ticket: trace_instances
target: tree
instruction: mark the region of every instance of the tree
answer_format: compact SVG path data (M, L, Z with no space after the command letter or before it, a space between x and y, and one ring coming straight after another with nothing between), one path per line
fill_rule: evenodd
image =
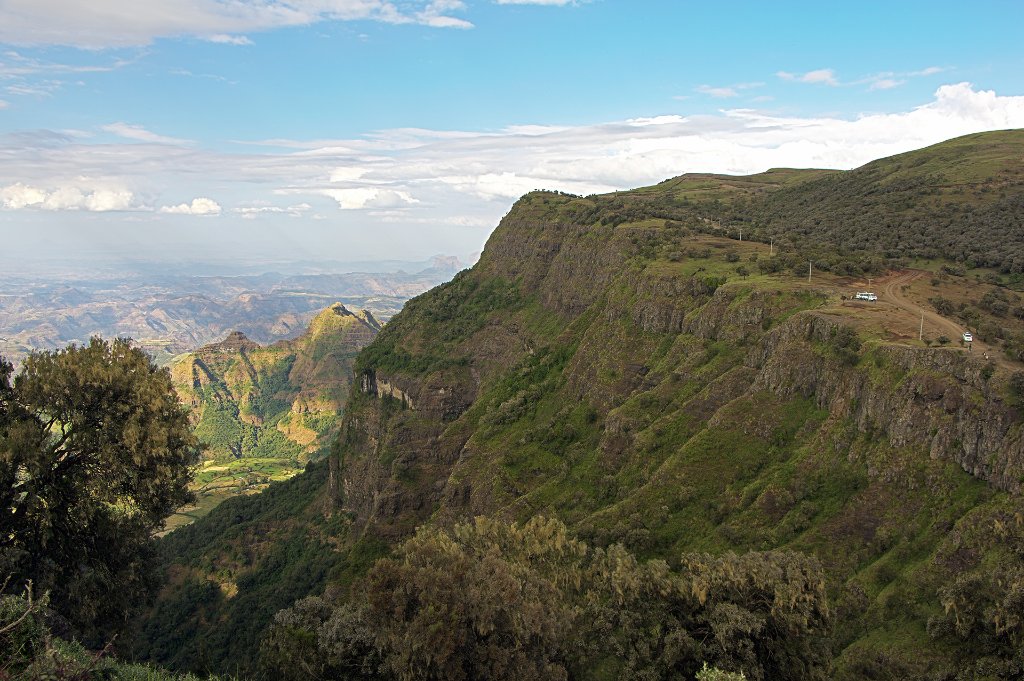
M572 613L561 590L586 552L585 545L570 538L563 524L538 517L520 527L485 518L455 528L452 534L434 528L423 528L402 546L399 560L380 560L370 572L368 590L368 620L385 652L385 664L394 677L406 681L438 679L567 679L566 660L573 622Z
M719 556L683 554L678 571L659 560L641 562L620 545L597 549L573 538L562 522L537 516L521 526L483 517L450 529L422 527L400 547L394 557L378 560L363 583L350 590L350 603L311 598L278 615L263 648L271 676L289 679L374 677L412 681L443 679L625 679L692 678L700 673L712 681L787 679L795 681L822 681L829 677L832 621L821 568L815 559L787 551Z
M193 498L188 489L192 465L198 461L199 450L184 409L179 405L167 371L156 367L146 354L123 338L110 342L94 337L88 345L31 354L12 382L12 366L0 358L0 572L13 576L8 591L31 580L39 593L49 592L51 607L67 620L75 634L93 642L109 636L155 585L151 564L153 535L173 511Z

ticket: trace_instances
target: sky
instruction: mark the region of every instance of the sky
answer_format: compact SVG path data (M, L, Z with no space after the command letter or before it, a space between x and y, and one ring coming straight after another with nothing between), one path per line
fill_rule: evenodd
M663 0L0 0L0 247L7 269L39 271L57 261L83 268L116 262L240 262L421 260L435 254L473 255L519 195L540 188L590 194L646 185L688 172L755 173L774 167L849 167L976 131L1024 127L1024 2L753 2L716 3Z

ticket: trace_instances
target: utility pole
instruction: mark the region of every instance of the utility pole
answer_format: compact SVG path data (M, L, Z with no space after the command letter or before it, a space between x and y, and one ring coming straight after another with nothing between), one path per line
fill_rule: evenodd
M774 241L773 236L770 241L770 257L773 256L773 249Z
M808 283L811 283L812 267L812 261L809 261L808 276Z
M919 341L923 341L923 329L924 317L924 313L922 310L919 333Z
M742 228L740 228L739 231L739 241L742 242Z

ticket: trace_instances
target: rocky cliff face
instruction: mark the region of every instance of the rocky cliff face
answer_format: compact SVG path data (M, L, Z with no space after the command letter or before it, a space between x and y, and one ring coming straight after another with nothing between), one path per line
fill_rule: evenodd
M739 550L784 547L816 553L829 571L834 596L846 609L841 630L850 643L872 633L872 623L891 617L923 632L929 605L894 616L885 589L932 589L956 550L946 531L997 512L1005 503L1018 506L1024 467L1020 411L1007 389L1008 372L958 350L918 347L858 339L851 321L829 307L832 293L791 279L747 278L720 264L737 243L700 237L697 249L684 231L663 220L613 226L572 222L586 200L535 193L523 199L497 228L475 269L413 301L359 358L358 376L329 476L332 501L353 520L353 537L399 538L419 525L486 513L521 519L540 513L559 516L596 544L621 542L640 554L670 558L682 550ZM982 533L971 560L980 561L998 546Z
M916 447L933 459L954 461L972 475L1000 489L1019 493L1024 466L1019 412L1003 397L1005 376L986 377L984 363L959 351L882 345L863 352L851 366L828 349L843 319L806 310L823 305L826 295L813 289L781 290L722 280L690 262L661 262L641 257L645 244L666 240L666 230L647 226L602 227L533 219L538 202L557 199L533 195L512 211L492 237L478 265L468 276L475 291L487 281L514 282L515 298L494 309L471 333L452 338L441 351L431 336L447 333L438 313L445 286L417 301L428 315L413 309L408 332L397 340L404 353L458 357L456 367L439 361L418 371L387 365L362 367L358 388L365 397L347 422L341 461L336 463L338 501L364 525L388 534L405 532L439 510L453 515L494 512L528 491L492 461L481 440L496 426L535 415L536 384L498 401L493 395L518 372L528 372L540 348L563 347L570 355L558 370L557 393L591 408L601 451L627 459L639 456L625 412L631 401L643 398L669 401L694 417L694 428L714 420L718 408L765 391L781 402L807 398L833 421L849 420L860 433L882 433L891 447Z
M987 375L986 363L955 349L921 349L891 345L879 346L863 363L866 367L847 368L813 352L812 343L827 343L843 320L805 312L768 334L749 352L747 363L758 370L751 388L769 390L784 398L798 395L810 398L830 413L850 417L862 432L881 430L892 446L921 448L932 458L954 461L970 474L998 488L1019 494L1024 476L1024 444L1021 433L1021 414L1004 397L1006 386L1001 377Z

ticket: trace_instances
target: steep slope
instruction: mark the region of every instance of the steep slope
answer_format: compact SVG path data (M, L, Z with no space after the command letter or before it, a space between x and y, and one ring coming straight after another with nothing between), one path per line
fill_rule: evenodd
M472 514L496 514L521 520L536 514L557 515L599 546L616 541L643 555L671 558L682 552L790 548L817 554L829 570L831 594L841 614L837 651L840 676L854 679L892 669L908 676L952 668L980 652L945 632L942 589L1001 560L1019 567L1021 555L990 530L1024 518L1019 494L1024 474L1020 411L1008 391L1009 372L959 349L929 349L918 343L863 342L850 328L865 322L840 299L850 284L828 275L807 286L788 274L744 278L738 271L760 246L688 236L668 222L649 219L604 226L571 221L580 199L535 193L523 199L497 229L476 269L411 302L357 361L364 395L353 398L333 479L336 500L364 536L398 538L423 522L449 522ZM740 265L727 266L729 249L738 253ZM888 329L866 326L866 337Z
M197 475L198 506L179 513L169 524L172 528L205 513L227 496L261 490L272 480L283 480L295 474L311 458L321 457L337 434L340 417L351 386L353 359L360 350L371 342L381 327L369 311L353 313L338 302L318 314L301 337L263 347L236 331L223 340L177 358L169 367L180 399L192 408L196 433L206 445L206 461Z
M558 516L595 546L620 542L639 555L676 560L682 551L791 549L813 554L822 561L837 617L836 678L944 678L978 663L995 665L1020 632L1006 627L1002 606L984 610L1014 583L991 570L1024 571L1024 434L1013 358L998 363L954 345L930 328L922 343L916 318L894 305L849 300L865 283L830 272L795 275L772 245L722 237L723 221L740 200L701 203L671 191L697 191L689 179L632 192L583 198L536 191L520 200L498 226L475 268L409 302L356 360L356 377L335 451L325 472L328 497L315 521L294 521L294 534L329 523L347 572L332 580L343 588L366 560L424 523L444 524L479 513L521 520L540 514ZM952 273L933 273L908 285L907 296L964 300L966 311L990 294L1010 299L1014 293ZM179 665L205 648L217 670L256 659L257 647L203 648L211 629L197 624L172 654ZM201 583L218 584L220 557L210 542L202 548L167 545L173 573L185 570ZM202 610L196 621L224 622L237 598L257 593L248 580L265 558L246 557L231 564L236 591ZM768 198L801 191L833 175L783 171L787 181L763 182ZM160 612L189 611L189 591L175 587L162 596ZM151 637L168 634L157 615L146 624ZM891 194L893 215L916 195Z

